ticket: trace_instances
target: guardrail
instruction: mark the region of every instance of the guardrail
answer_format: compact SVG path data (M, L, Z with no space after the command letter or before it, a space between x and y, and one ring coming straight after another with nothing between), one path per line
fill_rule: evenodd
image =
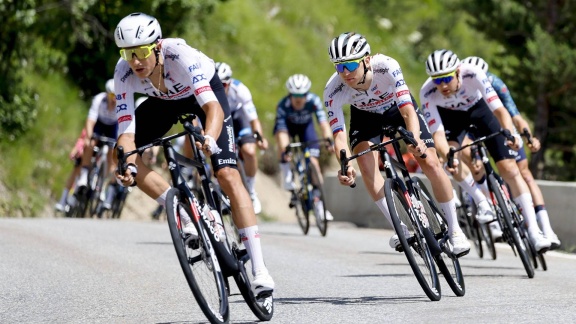
M340 185L335 175L325 174L324 179L325 183L324 188L327 205L336 221L345 221L353 223L360 227L381 228L392 229L371 198L363 185L361 176L356 177L358 185L354 189ZM562 243L562 249L572 252L576 251L576 183L570 182L560 182L537 180L544 197L552 226ZM431 191L430 183L427 178L417 174L422 178ZM453 181L453 187L458 186Z

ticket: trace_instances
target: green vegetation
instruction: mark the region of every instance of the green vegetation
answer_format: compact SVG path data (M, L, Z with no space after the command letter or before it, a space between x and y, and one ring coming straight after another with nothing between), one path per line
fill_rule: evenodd
M293 73L305 73L313 82L312 91L321 96L326 82L334 70L328 59L327 48L332 38L345 31L358 31L368 37L373 53L383 53L398 60L403 69L407 83L416 97L426 77L423 62L428 54L437 48L451 48L462 58L471 55L483 56L491 65L491 70L504 77L513 92L526 97L520 104L534 106L537 97L528 95L543 80L529 75L549 68L546 79L557 73L563 76L552 85L566 93L571 89L572 68L561 70L558 66L550 67L557 55L565 63L572 59L573 42L564 41L570 37L563 29L551 36L542 30L533 10L523 10L520 1L410 0L401 1L343 0L291 1L269 0L156 0L138 4L112 0L101 1L84 0L53 6L48 1L30 0L7 2L0 0L0 18L7 23L0 33L8 41L0 44L1 61L0 98L0 179L11 194L0 198L0 215L35 215L50 198L58 195L71 168L67 155L80 131L92 96L103 89L104 82L112 75L118 56L111 32L119 20L130 12L141 11L157 16L162 26L165 37L180 37L215 60L230 63L235 75L251 89L267 138L271 137L276 104L286 93L283 83ZM563 150L547 151L545 163L556 166L550 157L567 165L573 164L573 130L563 130L550 119L550 132L563 142ZM524 53L546 56L545 63L514 78L514 72L531 62L521 60ZM569 100L556 99L550 103L551 89L548 94L539 99L554 107L556 115L569 114ZM498 38L495 33L522 28L523 38L510 42L511 31ZM563 177L547 167L541 176L546 178ZM570 22L572 11L564 10L563 22ZM527 117L532 120L537 114L533 108ZM552 56L542 52L553 48ZM533 81L523 85L524 77ZM574 180L573 174L562 179ZM545 47L537 46L538 42L545 42ZM480 33L486 29L487 37Z

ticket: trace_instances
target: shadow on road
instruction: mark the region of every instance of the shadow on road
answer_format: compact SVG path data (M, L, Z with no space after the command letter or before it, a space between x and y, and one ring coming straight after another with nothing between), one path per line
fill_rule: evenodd
M295 298L276 298L274 303L281 304L301 304L318 303L338 305L359 305L366 304L364 305L385 304L395 304L414 303L418 302L429 301L429 299L425 296L390 297L378 296L365 296L363 297L317 297Z

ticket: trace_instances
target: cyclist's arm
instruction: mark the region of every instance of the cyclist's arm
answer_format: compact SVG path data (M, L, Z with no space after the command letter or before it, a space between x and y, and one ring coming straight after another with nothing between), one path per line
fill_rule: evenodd
M508 111L503 107L503 106L494 110L493 111L500 123L501 127L507 129L512 133L513 133L514 127L512 120Z
M136 149L135 140L135 134L133 133L122 133L118 138L117 145L123 147L124 152L128 152L133 150ZM136 160L137 154L133 154L126 159L126 164L131 163L136 164Z
M437 131L433 133L433 138L435 143L435 147L438 155L439 155L439 159L441 162L445 162L447 160L446 157L448 153L449 149L449 145L447 140L446 137L444 129Z
M89 143L91 141L95 124L96 124L96 120L95 120L88 118L86 121L85 127L86 131L86 136L84 141L85 143Z
M211 136L215 141L219 136L223 127L224 114L223 110L218 101L209 101L202 106L203 111L205 112L206 118L206 124L204 130L206 135Z

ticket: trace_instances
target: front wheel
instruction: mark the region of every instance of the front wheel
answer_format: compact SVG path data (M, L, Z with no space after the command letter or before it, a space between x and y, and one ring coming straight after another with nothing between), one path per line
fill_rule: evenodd
M440 271L445 278L448 284L456 296L465 296L465 285L463 273L458 258L452 252L451 243L450 245L447 226L441 211L434 205L434 201L427 188L420 178L414 176L413 181L418 185L414 188L418 190L418 194L429 222L430 228L433 232L434 236L441 246L442 252L434 257Z
M310 192L311 196L312 206L313 212L315 216L317 226L322 236L326 236L328 224L328 221L326 217L327 210L325 201L324 196L324 192L323 187L319 180L320 173L318 171L315 166L311 164L309 170L310 170L309 179L311 181L316 178L319 183L313 186L314 190Z
M182 232L182 224L180 212L180 207L183 207L190 216L194 217L191 210L188 206L190 205L178 188L171 188L167 194L166 199L166 210L169 229L178 259L189 286L200 308L211 323L227 323L229 320L229 312L228 295L224 278L217 259L211 242L203 228L197 228L199 231L199 239L193 240Z
M522 262L529 279L534 277L534 272L529 255L529 247L524 242L521 236L521 231L523 231L520 224L514 220L512 213L516 212L514 211L513 203L508 196L505 187L491 174L488 178L489 183L492 193L496 198L497 204L494 206L497 214L502 220L504 226L503 230L505 233L508 242L518 254Z
M262 321L270 321L273 316L274 310L273 294L268 293L255 296L251 288L251 283L254 278L250 270L252 266L247 266L250 260L245 250L238 250L239 270L234 276L235 281L245 301L256 317Z
M418 228L418 224L413 221L410 215L411 211L410 205L406 199L404 193L400 188L399 184L393 179L388 178L385 182L385 195L393 225L400 241L402 249L417 280L427 296L433 301L437 301L441 299L441 290L437 272L432 256L425 238ZM408 236L404 235L403 224L407 227Z

